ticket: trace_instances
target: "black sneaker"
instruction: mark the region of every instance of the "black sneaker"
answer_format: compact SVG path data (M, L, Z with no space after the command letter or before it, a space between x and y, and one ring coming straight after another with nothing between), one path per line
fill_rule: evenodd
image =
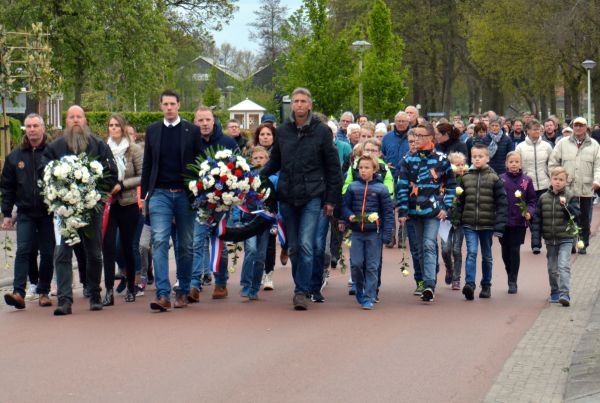
M307 310L306 295L304 294L295 294L293 298L293 303L295 311L296 310Z
M337 267L337 265L338 261L334 259L332 259L331 262L331 267L332 269L336 269Z
M479 298L490 298L491 296L491 287L489 286L482 286L481 293L480 291Z
M103 305L101 297L99 293L95 294L90 295L90 310L93 311L99 311L103 309Z
M434 293L433 289L428 287L422 292L421 296L421 300L427 302L433 301L434 299Z
M90 292L86 285L84 285L83 288L83 297L86 298L90 298Z
M122 294L126 288L127 286L126 278L125 277L121 277L120 283L118 285L116 289L117 294Z
M311 297L311 301L317 303L322 303L326 300L320 291L315 291L317 292L312 293Z
M517 284L512 282L508 284L508 294L517 294L518 290Z
M462 290L462 294L465 296L466 300L470 300L468 301L474 300L474 288L472 284L466 283L463 288Z
M586 255L587 251L586 252L586 247L585 247L583 248L582 248L578 250L578 254L582 255Z
M58 305L54 312L54 316L63 316L72 314L72 310L71 305L70 303L64 303Z

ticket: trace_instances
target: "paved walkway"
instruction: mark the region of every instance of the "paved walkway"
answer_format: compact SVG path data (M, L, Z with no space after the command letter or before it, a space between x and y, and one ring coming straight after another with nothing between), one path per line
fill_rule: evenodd
M591 239L588 255L577 255L571 270L572 276L571 292L572 304L568 309L554 303L544 309L532 327L523 338L504 366L484 401L489 402L561 402L565 400L581 402L600 402L600 272L597 259L600 255L600 237L596 236Z

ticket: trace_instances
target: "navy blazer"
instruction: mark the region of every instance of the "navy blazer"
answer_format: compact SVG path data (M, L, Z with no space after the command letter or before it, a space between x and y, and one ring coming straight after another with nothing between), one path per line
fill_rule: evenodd
M146 131L144 153L143 168L141 178L141 198L144 199L154 191L158 174L160 153L161 135L162 137L163 119L149 126ZM182 166L186 168L182 175L187 174L193 174L187 169L187 165L193 163L202 150L201 135L198 127L187 121L181 119L182 130L181 149L181 160Z

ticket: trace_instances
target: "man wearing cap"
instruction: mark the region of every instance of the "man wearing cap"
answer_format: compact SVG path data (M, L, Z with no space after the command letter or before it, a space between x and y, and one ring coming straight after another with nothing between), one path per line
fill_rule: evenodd
M572 193L579 198L581 212L579 222L581 229L581 237L585 245L583 249L578 250L580 254L586 254L586 249L589 243L590 227L590 222L594 192L600 188L600 145L587 134L587 120L582 117L577 117L573 122L573 135L557 143L550 157L549 164L549 170L560 165L568 171L568 186Z
M272 127L277 127L276 117L272 114L267 113L263 115L261 119L261 124L270 123L274 126Z

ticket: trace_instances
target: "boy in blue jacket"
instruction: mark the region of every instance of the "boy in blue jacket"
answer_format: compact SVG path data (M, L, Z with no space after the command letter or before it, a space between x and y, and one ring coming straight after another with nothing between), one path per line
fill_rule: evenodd
M362 156L358 161L358 169L360 177L350 184L344 196L342 210L342 219L351 225L352 232L350 254L352 277L356 285L356 299L363 309L371 311L376 298L378 279L378 268L380 263L383 244L390 242L393 230L393 206L389 192L386 186L380 180L374 180L374 174L380 168L378 163L372 156Z

